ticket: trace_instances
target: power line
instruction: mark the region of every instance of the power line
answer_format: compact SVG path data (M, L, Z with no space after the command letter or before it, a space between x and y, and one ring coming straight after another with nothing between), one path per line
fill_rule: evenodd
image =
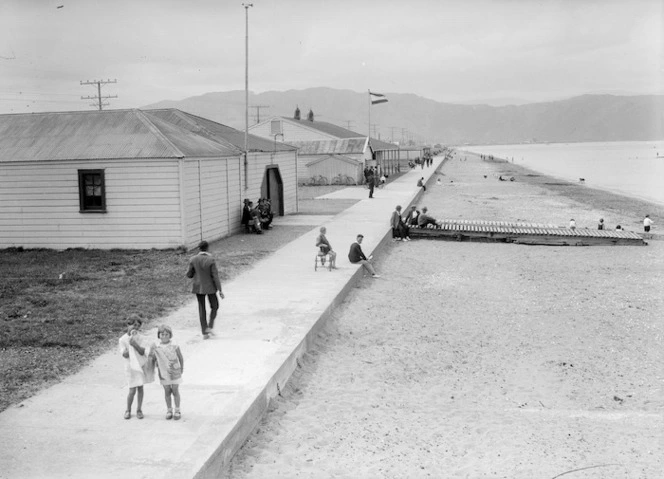
M110 104L107 102L102 102L103 99L113 98L117 98L117 95L101 96L101 84L117 83L116 79L113 80L96 80L83 82L82 80L80 83L82 85L97 85L98 95L94 96L81 97L81 99L93 99L98 101L98 108L101 112L102 107ZM96 106L95 104L91 104L91 106Z

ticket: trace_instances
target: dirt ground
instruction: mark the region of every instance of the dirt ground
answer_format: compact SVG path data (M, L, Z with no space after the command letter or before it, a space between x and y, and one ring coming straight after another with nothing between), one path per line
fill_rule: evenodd
M664 396L662 392L664 281L664 241L650 241L648 246L563 247L415 240L391 244L376 264L382 279L362 281L334 314L312 350L258 428L232 462L227 478L372 478L661 478L664 467ZM573 217L579 227L593 227L601 216L609 226L620 223L637 232L646 206L657 224L664 218L661 207L625 200L603 192L561 191L520 169L512 169L516 182L498 182L496 176L512 165L483 162L471 155L458 155L440 170L441 186L431 182L422 202L435 217L524 221L565 225Z

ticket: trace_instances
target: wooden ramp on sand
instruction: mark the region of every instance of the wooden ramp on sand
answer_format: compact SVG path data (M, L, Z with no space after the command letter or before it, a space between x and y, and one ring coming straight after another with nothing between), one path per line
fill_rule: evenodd
M462 241L504 242L511 243L537 245L568 246L617 245L647 245L642 236L633 232L617 230L596 230L581 228L571 229L549 224L470 220L441 220L436 227L430 224L427 228L410 227L410 238L427 238Z

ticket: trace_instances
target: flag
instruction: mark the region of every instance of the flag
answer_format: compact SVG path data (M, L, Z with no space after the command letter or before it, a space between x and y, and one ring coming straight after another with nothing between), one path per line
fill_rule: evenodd
M388 102L388 100L385 96L384 94L376 93L369 91L369 94L371 99L371 103L372 105L377 104Z

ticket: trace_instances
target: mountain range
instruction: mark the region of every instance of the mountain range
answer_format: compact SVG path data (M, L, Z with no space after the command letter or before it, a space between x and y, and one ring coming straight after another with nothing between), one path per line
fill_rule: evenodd
M664 140L664 95L628 95L588 94L558 101L500 106L443 103L411 94L385 93L388 102L369 107L369 93L319 87L301 90L269 91L258 94L249 91L250 125L274 116L292 117L296 108L300 109L303 120L312 110L315 120L329 122L366 135L369 130L369 114L371 119L371 136L387 141L391 141L454 145L471 144L503 144L549 142L629 141ZM245 91L230 91L226 92L213 92L176 101L167 100L145 106L144 109L161 108L176 108L241 130L245 129Z

